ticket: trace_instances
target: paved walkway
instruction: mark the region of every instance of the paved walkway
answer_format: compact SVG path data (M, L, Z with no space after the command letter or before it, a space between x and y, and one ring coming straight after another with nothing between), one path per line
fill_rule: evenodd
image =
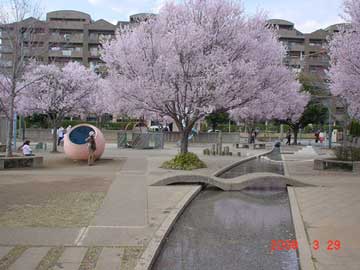
M304 149L293 155L286 155L284 158L299 161L287 161L287 168L290 176L304 181L311 184L319 185L320 187L295 188L296 197L298 202L308 238L308 242L312 255L314 266L320 270L355 270L360 269L360 231L359 227L360 221L360 177L350 172L320 171L313 170L313 161L303 161L313 158L319 158L318 154L314 153L312 149ZM338 248L337 244L336 240L340 241L341 246ZM316 249L316 243L319 243L319 249ZM322 153L322 157L327 155Z
M0 270L15 269L19 270L46 269L43 265L53 265L55 269L73 270L84 269L110 270L115 269L133 269L137 259L156 231L174 207L188 194L193 192L196 186L173 186L153 187L148 185L161 176L171 174L177 174L178 172L160 169L161 163L173 157L177 152L176 148L171 147L163 150L136 150L107 148L103 164L92 167L74 165L72 161L64 161L60 164L58 160L63 158L63 154L47 156L45 164L46 168L41 170L14 170L1 172L3 176L1 184L6 185L21 185L36 182L51 183L56 182L65 177L71 181L72 177L84 177L88 175L95 177L106 177L112 179L112 183L102 204L89 226L78 228L61 228L21 227L0 228ZM204 157L210 167L200 171L208 176L220 168L236 161L240 157ZM191 149L201 155L203 147ZM243 153L245 157L252 153L250 149ZM93 263L94 267L85 268L86 263Z
M47 269L51 266L55 269L70 270L87 269L106 270L133 269L139 256L157 229L177 203L195 188L190 186L176 186L154 187L148 186L165 175L176 175L177 172L159 169L159 165L176 153L176 149L172 148L158 151L143 151L107 149L106 158L116 157L119 161L110 168L100 166L91 168L94 176L109 174L113 181L102 205L88 227L76 228L0 228L0 270L30 270ZM287 171L291 177L320 187L295 188L295 192L312 252L314 264L317 269L359 269L360 261L360 237L358 225L360 221L360 177L349 172L313 171L313 158L318 157L320 151L314 151L308 147L293 154L285 154ZM9 171L2 174L2 185L12 185L14 180L18 184L36 181L48 182L62 175L82 176L87 167L77 167L72 170L58 170L54 161L55 167L49 170L30 171ZM210 168L200 170L203 175L210 175L217 170L239 159L239 157L204 157ZM329 240L341 242L341 248L337 250L327 250ZM312 246L315 240L320 241L320 249L314 250ZM261 151L244 150L243 156ZM199 154L203 148L192 149ZM326 150L320 154L326 156Z

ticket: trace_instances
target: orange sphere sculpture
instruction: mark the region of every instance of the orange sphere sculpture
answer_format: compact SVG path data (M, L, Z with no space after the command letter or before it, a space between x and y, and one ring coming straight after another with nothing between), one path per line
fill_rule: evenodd
M64 151L67 157L74 160L87 160L89 151L88 150L88 145L85 138L88 138L91 131L95 132L95 140L96 144L95 159L99 159L103 153L105 148L105 140L104 136L100 130L94 126L87 124L80 124L73 127L69 132L65 134L64 141Z

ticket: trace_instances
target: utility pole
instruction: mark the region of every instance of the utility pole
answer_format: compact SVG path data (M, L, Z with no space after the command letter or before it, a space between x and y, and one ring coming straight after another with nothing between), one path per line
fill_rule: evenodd
M16 151L16 141L17 137L16 139L17 131L17 113L14 113L13 124L13 151Z
M329 149L331 149L332 145L332 135L331 120L331 115L330 104L328 104L328 112L329 116L328 131L329 132L328 137L329 143L328 141Z

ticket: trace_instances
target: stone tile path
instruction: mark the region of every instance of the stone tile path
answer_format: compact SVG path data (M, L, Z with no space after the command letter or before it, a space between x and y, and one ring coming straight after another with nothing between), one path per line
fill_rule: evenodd
M0 269L13 270L38 270L40 262L44 259L51 247L28 247L15 261L15 262L8 267L2 267L2 262L7 254L14 248L14 246L6 247L0 246ZM59 258L50 258L49 265L52 266L51 270L78 270L89 269L87 268L81 268L81 265L84 261L88 248L80 247L66 247ZM94 270L118 270L126 269L125 266L130 262L125 261L124 254L126 248L114 247L103 247L99 257L97 259Z

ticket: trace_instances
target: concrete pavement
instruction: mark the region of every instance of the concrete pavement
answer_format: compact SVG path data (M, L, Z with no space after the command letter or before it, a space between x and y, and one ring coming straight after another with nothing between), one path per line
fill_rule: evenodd
M316 158L323 157L327 157L332 155L330 151L324 152L319 156L318 151L314 153L312 149L306 150L297 151L294 155L285 155L284 158L290 160L286 162L287 169L289 176L310 184L318 185L320 187L314 187L294 188L302 219L304 224L312 259L315 269L324 270L343 270L359 269L360 261L360 233L359 229L360 219L360 177L350 172L328 171L319 171L313 170L313 161L307 161Z
M49 156L46 162L48 167L41 170L14 170L1 172L1 185L7 185L55 182L68 176L70 182L72 177L105 176L113 181L101 206L87 227L59 228L0 228L0 269L12 269L37 270L40 263L46 258L60 269L79 269L79 265L87 260L89 246L102 248L97 260L96 270L133 269L139 256L163 222L180 201L197 188L192 186L169 186L155 187L149 186L164 176L176 175L180 173L159 168L160 164L177 153L177 149L171 146L163 150L140 150L108 148L106 150L104 162L90 168L69 162L59 164L58 160L64 156ZM309 148L301 150L296 149L294 154L284 154L287 170L290 177L320 187L294 188L300 211L307 235L314 265L318 269L359 269L360 261L360 241L358 225L360 221L360 200L358 196L360 189L360 177L349 172L318 171L312 170L313 164L312 159L319 156L319 152ZM196 147L191 150L195 152L209 165L207 169L197 170L198 174L210 175L219 169L234 162L239 157L205 157L201 154L203 147ZM50 249L66 245L59 257L50 257ZM342 242L339 250L327 250L329 240ZM262 150L242 150L243 157L260 152ZM314 250L313 243L317 239L321 244L319 250ZM67 259L69 253L78 254L76 259ZM25 246L26 250L19 251L18 245ZM325 151L322 156L330 155Z

